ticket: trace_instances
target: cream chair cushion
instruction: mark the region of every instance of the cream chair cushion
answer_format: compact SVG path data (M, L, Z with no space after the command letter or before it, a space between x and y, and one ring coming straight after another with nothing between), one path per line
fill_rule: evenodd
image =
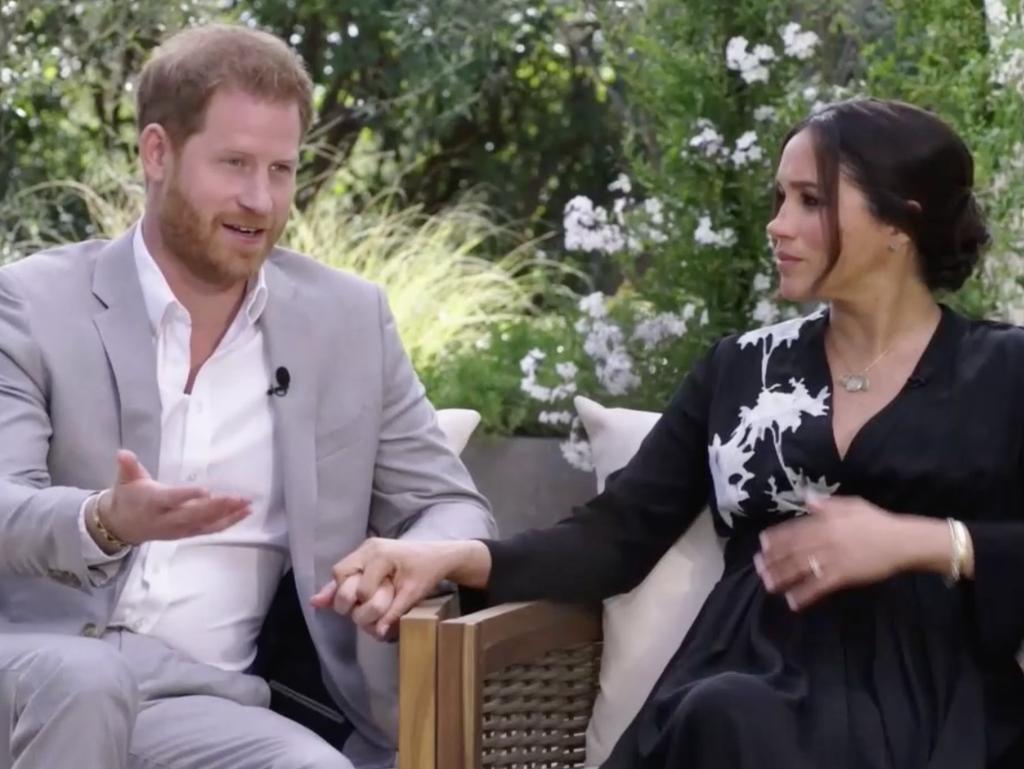
M713 527L709 510L705 510L683 536L673 544L640 585L632 591L605 601L603 615L603 646L599 691L586 735L586 761L588 766L598 766L604 761L647 697L672 655L676 652L711 588L721 575L723 566L721 545ZM598 490L603 490L607 475L628 463L644 438L660 417L658 413L618 408L606 408L584 397L576 397L575 406L590 441Z

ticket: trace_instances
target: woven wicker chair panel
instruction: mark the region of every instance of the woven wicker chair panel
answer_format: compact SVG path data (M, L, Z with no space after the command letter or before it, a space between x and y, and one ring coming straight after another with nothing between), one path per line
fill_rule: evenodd
M504 769L567 769L584 766L585 733L598 689L601 644L597 642L551 652L529 664L516 664L486 676L483 689L481 756L483 766Z

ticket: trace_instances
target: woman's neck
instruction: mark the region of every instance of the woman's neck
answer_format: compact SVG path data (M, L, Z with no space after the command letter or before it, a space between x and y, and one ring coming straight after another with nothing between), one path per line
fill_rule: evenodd
M914 280L912 284L864 294L855 298L833 299L830 303L829 330L833 343L840 347L851 357L859 360L872 359L883 354L903 338L920 333L929 335L938 323L941 311L931 292L920 282Z

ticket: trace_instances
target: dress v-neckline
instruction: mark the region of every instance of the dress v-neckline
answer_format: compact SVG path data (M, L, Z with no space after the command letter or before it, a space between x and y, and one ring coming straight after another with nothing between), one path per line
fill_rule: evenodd
M825 347L825 333L829 324L829 313L827 309L821 321L815 342L815 349L828 392L828 410L826 414L828 441L832 457L838 467L842 468L849 465L851 456L860 444L864 442L864 436L878 430L880 424L884 425L886 418L910 389L927 384L933 376L942 353L948 346L946 342L956 316L947 306L939 303L940 318L917 362L903 385L896 394L864 421L851 437L845 452L840 453L834 425L835 406L835 383Z

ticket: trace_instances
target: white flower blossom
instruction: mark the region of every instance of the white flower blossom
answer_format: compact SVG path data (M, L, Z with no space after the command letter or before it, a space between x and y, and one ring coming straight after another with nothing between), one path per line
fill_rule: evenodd
M738 36L730 39L726 47L726 65L731 70L738 71L742 79L749 84L756 82L767 82L769 78L769 72L764 63L776 59L776 55L772 47L764 44L756 45L751 51L747 51L748 41L744 37Z
M560 401L575 394L577 390L576 382L566 381L554 387L548 387L537 383L537 372L541 363L548 356L542 351L536 348L529 351L520 362L520 367L524 375L520 383L520 389L535 400L546 403Z
M772 282L771 277L768 275L763 273L755 276L753 283L753 290L760 293L767 291L771 288Z
M635 373L633 369L633 360L624 347L620 346L612 351L604 361L597 364L595 370L599 381L610 395L625 395L637 387L641 380Z
M781 317L780 311L777 305L773 302L767 299L760 299L752 313L751 319L760 325L770 325L779 321Z
M556 425L570 425L574 416L572 412L566 411L541 411L538 416L538 420L541 424Z
M757 143L757 136L756 131L747 131L738 138L736 142L735 148L731 155L731 159L733 163L737 168L741 168L751 163L760 161L764 156L763 150Z
M546 358L546 353L536 348L532 348L520 362L520 367L524 374L528 374L535 373L540 362Z
M608 211L600 206L595 206L591 200L585 196L576 196L566 204L563 215L563 224L565 231L565 248L569 251L599 251L611 254L622 250L626 245L626 237L621 227L609 221Z
M625 347L624 333L619 326L604 319L591 316L580 318L576 325L577 332L585 336L583 348L585 352L594 362L594 370L600 384L612 395L624 395L639 385L640 380L633 370L633 360Z
M686 333L686 321L683 316L665 312L641 321L634 329L632 339L641 343L646 351L655 348L666 340L679 338Z
M620 173L615 181L608 186L608 190L614 192L620 192L624 195L630 195L632 188L631 182L627 175Z
M799 60L807 60L812 56L816 47L820 41L819 36L812 31L803 31L799 23L791 22L779 31L783 41L785 55L793 57Z
M648 218L649 222L653 225L658 226L664 223L663 203L657 198L648 198L643 205L643 209Z
M715 128L711 121L702 118L697 121L696 126L699 130L687 143L690 148L702 153L707 157L714 157L720 154L724 149L725 138Z
M607 308L604 299L604 295L600 292L595 292L579 300L578 308L588 316L595 319L603 318L607 316Z
M763 105L755 109L753 113L754 120L758 122L771 122L775 120L777 113L777 111L775 107L768 105Z
M698 226L694 233L694 239L697 244L723 248L731 247L738 241L735 232L732 228L726 227L719 231L715 231L713 227L709 216L705 215L699 218L698 222Z
M575 380L578 373L578 368L573 362L565 362L556 364L556 371L563 381L568 382Z
M568 439L560 444L561 453L568 464L576 469L587 472L592 472L594 468L592 451L589 443L580 437L572 436Z

